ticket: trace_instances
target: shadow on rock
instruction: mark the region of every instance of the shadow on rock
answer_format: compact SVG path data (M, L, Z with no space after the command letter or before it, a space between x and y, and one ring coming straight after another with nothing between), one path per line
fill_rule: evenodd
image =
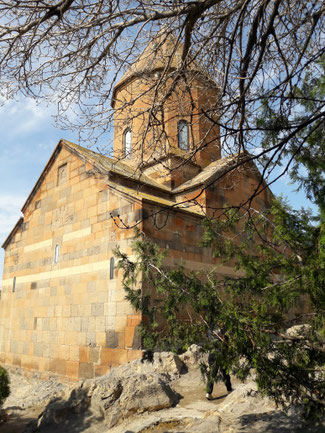
M325 425L314 421L310 422L305 422L296 414L289 415L283 412L276 410L273 411L255 414L248 414L242 415L239 419L241 425L244 431L264 433L325 433Z
M61 431L67 433L82 432L95 425L109 428L114 426L132 415L155 411L171 407L178 403L181 396L168 385L169 378L165 375L156 373L141 374L133 374L124 377L116 376L113 371L112 373L94 380L86 382L79 387L72 390L68 399L56 398L49 403L39 417L38 421L30 424L24 433L43 432L47 433Z
M72 391L68 399L58 398L51 400L39 417L38 420L29 424L24 431L24 433L40 432L44 430L47 432L67 431L71 432L81 432L85 430L94 423L101 421L103 417L91 411L90 406L91 399L87 389L77 388Z

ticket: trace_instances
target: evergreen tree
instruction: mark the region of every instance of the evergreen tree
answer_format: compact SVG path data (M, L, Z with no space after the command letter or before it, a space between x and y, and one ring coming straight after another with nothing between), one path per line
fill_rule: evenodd
M202 247L208 247L221 264L231 265L238 271L235 277L219 277L218 266L208 274L188 271L181 263L171 269L164 265L164 259L167 253L148 240L144 234L138 232L133 246L136 257L136 261L130 261L127 256L118 251L119 266L125 272L123 281L127 299L145 316L140 328L144 347L148 349L183 351L192 343L201 343L203 351L217 353L222 368L244 379L254 370L259 389L284 407L291 403L304 405L307 413L322 413L325 409L325 270L324 197L325 193L324 166L324 124L320 121L317 126L308 126L300 131L303 141L308 140L308 146L298 150L300 137L296 135L290 143L290 147L284 156L293 160L290 176L304 188L307 194L319 207L319 214L313 217L310 211L295 211L280 200L275 200L271 209L263 213L234 209L226 210L220 219L205 219ZM296 97L300 95L303 110L296 112L300 122L314 110L314 100L322 99L325 91L324 76L311 73L307 79L293 90ZM276 113L265 103L265 111L261 117L273 123L264 138L263 145L269 146L271 141L279 140L281 131L290 120L281 118L281 113ZM207 333L212 333L219 322L227 329L227 345L221 345L207 338ZM305 324L293 336L285 331L295 324ZM324 69L324 57L319 64ZM261 127L264 120L258 120Z

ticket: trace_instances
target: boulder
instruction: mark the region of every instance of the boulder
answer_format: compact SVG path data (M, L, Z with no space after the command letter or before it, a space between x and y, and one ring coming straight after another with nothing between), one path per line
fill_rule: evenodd
M188 367L198 367L201 363L206 364L207 364L207 362L208 354L203 352L200 346L194 344L189 347L187 351L181 355L179 355L179 359Z
M135 414L140 414L146 412L151 412L169 408L174 405L179 401L180 396L167 384L163 378L155 374L151 374L149 375L140 375L130 378L123 382L123 391L120 397L112 407L105 412L105 423L109 428L115 425L119 422Z
M91 395L91 407L98 412L102 413L105 419L105 423L110 427L114 426L118 422L134 414L155 411L173 406L178 402L180 396L168 385L169 378L166 374L151 373L145 374L135 374L131 371L126 377L115 376L116 372L107 375L97 379L89 391Z
M14 382L11 386L11 393L4 403L4 409L12 407L19 407L23 409L47 403L54 398L60 397L64 395L72 389L72 385L68 383L63 384L54 378L51 378L47 380L39 380L16 375Z
M136 360L129 363L121 366L115 367L111 370L115 374L120 376L129 375L132 373L130 372L141 374L147 374L156 372L163 373L167 374L170 378L180 377L179 376L184 368L184 364L182 360L176 355L170 352L155 352L153 355L153 362L148 361Z
M257 389L257 386L255 382L252 381L244 384L238 384L233 392L228 395L223 402L218 405L218 411L224 415L232 418L240 416L245 413L263 413L275 410L275 405L273 401L268 398L263 398Z
M180 397L169 385L169 375L152 372L147 374L137 374L131 369L127 375L117 375L115 370L106 375L94 380L85 381L82 385L72 391L68 399L58 398L50 402L40 416L34 430L40 432L44 431L50 426L61 425L67 431L77 425L88 424L93 424L97 422L104 422L109 428L132 415L168 408L174 405L179 401Z
M147 375L141 375L131 378L124 382L123 392L119 401L122 413L127 416L134 413L142 413L148 411L157 411L161 409L168 408L172 406L178 402L179 398L178 394L174 392L164 379L164 377L156 374L151 374Z
M166 373L171 376L179 376L184 368L184 364L180 358L176 355L170 352L155 352L154 355L153 368L155 372ZM149 362L145 362L147 369Z
M259 433L263 432L274 433L323 433L325 429L324 419L316 422L312 420L309 422L303 420L301 408L291 406L286 413L280 410L271 399L264 397L259 393L255 382L248 382L250 383L236 385L235 390L224 399L213 413L207 414L207 422L210 416L213 422L218 415L220 420L219 426L221 432L228 431L246 433ZM207 428L206 433L210 431Z
M61 426L66 423L73 418L78 417L78 415L83 414L87 411L90 405L90 397L87 389L77 388L72 391L68 399L58 398L54 399L47 405L45 409L39 417L37 423L37 431L41 431L47 427L50 426L60 425Z

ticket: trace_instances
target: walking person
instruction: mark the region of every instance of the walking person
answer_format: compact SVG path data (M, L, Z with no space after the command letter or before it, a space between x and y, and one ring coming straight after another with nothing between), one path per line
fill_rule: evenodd
M220 369L222 376L224 382L228 393L232 392L232 386L230 376L225 369L221 368L222 358L223 354L227 349L227 341L226 330L219 323L212 332L208 330L208 338L215 344L216 348L216 352L209 353L208 360L208 375L206 389L206 398L211 401L212 397L213 387L216 381L219 370Z

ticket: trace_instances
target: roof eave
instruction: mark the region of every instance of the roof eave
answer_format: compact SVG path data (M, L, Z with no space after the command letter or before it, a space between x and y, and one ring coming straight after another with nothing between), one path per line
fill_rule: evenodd
M159 203L159 206L171 210L175 212L179 212L184 213L191 216L196 217L203 219L205 217L203 214L196 212L190 210L186 208L182 208L177 206L179 204L175 203L175 205L171 205L173 206L164 203ZM157 202L148 198L143 197L141 200L144 202L152 204L157 206Z
M22 213L24 213L40 186L42 182L52 165L57 155L60 151L64 142L61 138L59 142L53 152L51 156L41 174L34 186L26 201L21 209Z
M10 242L12 237L13 237L23 222L23 217L20 217L16 224L9 234L5 241L3 242L2 247L3 249L7 249L6 248Z

